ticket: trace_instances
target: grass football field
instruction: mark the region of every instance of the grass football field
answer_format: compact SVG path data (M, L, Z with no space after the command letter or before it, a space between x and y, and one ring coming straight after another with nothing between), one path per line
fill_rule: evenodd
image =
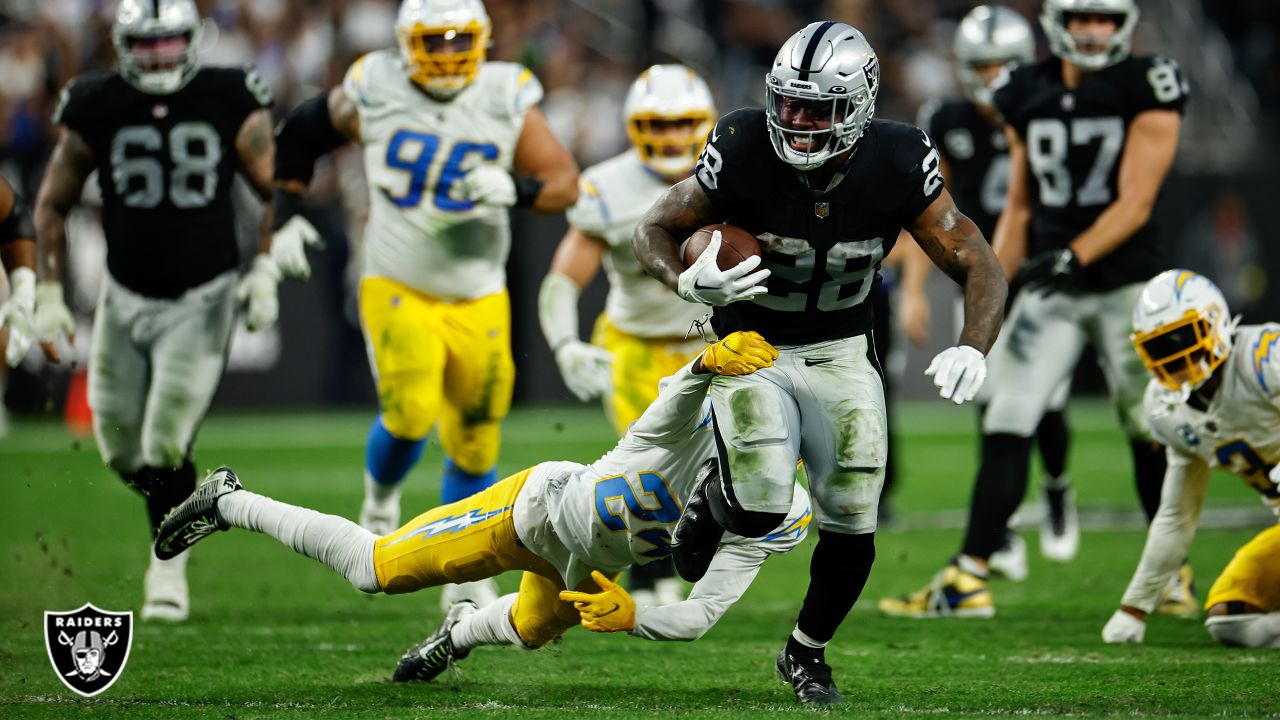
M229 718L578 717L733 718L808 713L772 675L773 658L793 624L805 588L812 539L786 557L771 559L745 598L702 640L686 645L575 631L541 652L482 647L463 662L460 684L394 685L387 679L400 653L438 625L437 589L398 597L364 597L331 571L261 536L239 531L217 535L196 548L189 567L193 616L184 626L137 625L128 664L116 685L92 700L73 695L55 676L44 647L42 611L75 609L87 601L108 610L139 609L148 550L144 505L101 466L92 441L75 442L55 423L17 423L0 448L0 718ZM1280 715L1280 653L1219 648L1198 623L1157 616L1149 622L1145 647L1105 647L1098 638L1139 558L1144 534L1134 526L1085 532L1079 557L1071 565L1049 565L1038 556L1035 529L1024 531L1031 553L1031 578L1024 583L992 582L999 613L995 620L917 621L880 618L874 600L920 587L958 546L975 464L972 410L931 402L905 405L899 413L899 527L878 533L878 558L866 591L827 651L847 703L829 712L863 717L1063 715L1077 717L1263 717ZM231 464L249 488L291 502L352 517L359 506L366 413L212 416L203 429L196 462L203 468ZM1126 447L1105 407L1084 403L1073 408L1072 473L1089 516L1113 520L1137 513ZM500 471L505 475L546 459L590 460L612 444L609 427L594 408L518 409L507 424ZM1202 595L1234 551L1270 519L1238 480L1223 476L1212 482L1207 507L1236 527L1200 530L1192 555ZM407 482L403 505L406 518L435 503L440 453L433 447ZM504 590L514 589L517 577L500 578Z

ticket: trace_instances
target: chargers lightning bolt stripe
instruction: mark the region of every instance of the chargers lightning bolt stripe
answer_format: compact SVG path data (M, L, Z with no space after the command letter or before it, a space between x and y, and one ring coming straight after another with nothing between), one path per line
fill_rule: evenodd
M419 537L424 539L451 532L456 533L511 510L514 505L510 505L505 507L485 512L474 510L462 515L451 516L435 519L387 544L388 547L412 538Z
M1269 330L1260 334L1254 345L1252 359L1254 372L1259 383L1266 392L1271 392L1267 384L1263 368L1269 362L1271 352L1280 336L1280 331L1274 330Z
M774 532L762 538L765 542L793 537L798 539L806 530L812 519L812 513L810 509L806 509L806 512L798 519L783 529Z
M1197 276L1195 275L1197 274L1187 271L1180 272L1175 284L1175 297L1179 299L1181 298L1181 293L1186 282L1190 279Z

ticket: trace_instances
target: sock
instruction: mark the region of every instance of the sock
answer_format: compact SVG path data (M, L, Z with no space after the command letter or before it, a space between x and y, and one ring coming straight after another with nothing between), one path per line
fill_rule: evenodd
M373 558L376 536L348 519L287 504L241 489L218 498L217 512L229 525L269 535L297 552L319 561L341 574L356 588L367 593L382 592L377 579Z
M511 612L517 597L516 592L503 596L460 621L451 629L451 637L455 650L463 651L484 645L513 645L519 647L525 646L511 621Z
M961 570L984 580L988 579L988 570L983 568L974 561L974 559L963 553L956 556L952 562Z
M483 491L497 482L496 467L478 475L470 474L455 463L452 458L446 457L444 467L441 486L441 504L446 504L458 501Z
M1066 471L1066 465L1069 448L1070 434L1066 423L1064 410L1048 411L1042 418L1036 432L1037 445L1044 469L1047 476L1046 487L1056 490L1067 489L1065 481L1058 486L1048 481L1062 479Z
M379 416L372 424L367 438L366 449L366 471L376 484L392 487L399 485L420 457L426 444L426 438L414 440L398 438L388 431Z
M828 643L815 640L803 632L797 624L788 639L787 648L788 652L792 654L799 653L822 653Z
M862 592L875 558L874 533L853 535L818 529L819 538L811 559L809 587L795 629L814 644L829 642L837 629ZM794 631L791 638L797 638Z
M197 484L196 470L191 459L186 459L182 465L176 468L153 468L153 486L147 498L148 510L152 525L153 533L157 532L161 523L170 510L183 502L194 492Z
M982 462L975 484L970 506L969 518L962 553L986 559L1004 544L1008 523L1024 496L1027 487L1032 438L1003 433L983 436Z
M1154 517L1158 509L1167 463L1164 446L1151 442L1133 441L1130 446L1134 466L1135 482L1140 501L1149 523Z

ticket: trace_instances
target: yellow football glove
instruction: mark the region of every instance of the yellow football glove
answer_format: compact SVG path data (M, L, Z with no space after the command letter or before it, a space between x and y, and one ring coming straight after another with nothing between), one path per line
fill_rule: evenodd
M566 590L559 593L561 601L572 602L581 615L581 625L592 632L610 632L631 631L635 626L636 605L633 599L626 590L598 571L592 571L592 577L603 592L593 594Z
M701 361L704 368L719 375L736 376L746 375L763 368L770 367L778 356L778 351L759 334L753 331L739 331L731 334L704 350Z

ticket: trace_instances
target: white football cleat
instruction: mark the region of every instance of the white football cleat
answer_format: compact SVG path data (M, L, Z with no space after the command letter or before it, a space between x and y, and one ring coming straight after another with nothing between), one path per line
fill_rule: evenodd
M168 560L160 560L152 554L150 564L144 578L144 588L145 598L140 618L145 621L156 620L170 622L182 622L188 619L189 607L188 585L185 574L188 554L184 552Z
M685 585L680 579L673 577L660 578L655 582L654 593L655 605L660 606L672 605L684 601L686 597Z
M1015 531L1006 529L1005 543L1001 548L991 555L987 562L991 572L998 573L1013 582L1022 582L1028 577L1027 553L1025 540Z
M440 602L441 610L447 614L454 605L465 600L475 603L478 608L483 608L497 600L499 596L496 581L490 577L482 580L462 583L448 583L443 586Z
M1060 502L1054 502L1048 489L1042 490L1044 513L1041 523L1040 546L1042 556L1051 561L1065 563L1072 561L1077 556L1080 535L1078 514L1074 488L1068 488L1060 493Z
M380 537L390 534L400 527L400 486L390 488L377 484L367 471L364 475L365 494L359 518L359 525Z

